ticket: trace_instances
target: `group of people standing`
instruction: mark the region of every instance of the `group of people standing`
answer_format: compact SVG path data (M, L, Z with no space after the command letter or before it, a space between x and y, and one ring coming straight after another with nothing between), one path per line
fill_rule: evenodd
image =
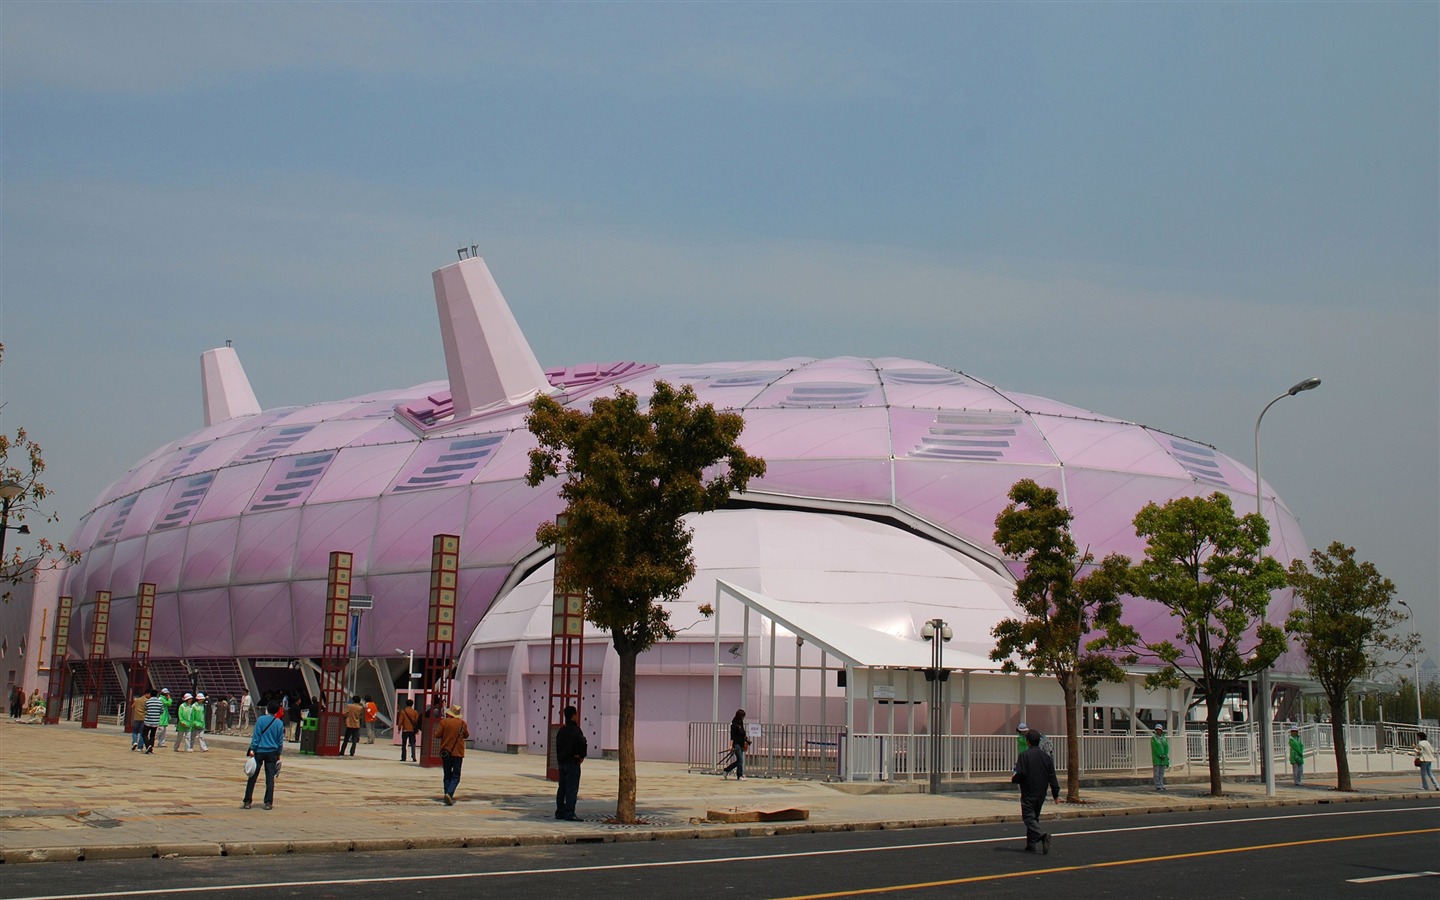
M209 720L205 692L184 693L179 704L175 704L170 689L150 689L132 700L131 712L132 728L132 751L143 751L149 753L166 745L169 726L175 724L176 732L173 751L193 752L197 745L202 752L208 752L209 748L205 738Z
M361 727L365 727L367 744L375 744L375 731L379 710L371 695L366 695L362 701L359 695L351 697L351 701L343 710L345 730L341 742L340 755L345 755L346 746L350 746L349 755L353 757L358 744Z
M44 714L45 706L44 698L38 688L33 690L28 701L22 687L15 684L9 699L9 711L11 719L18 719L27 714L32 715Z

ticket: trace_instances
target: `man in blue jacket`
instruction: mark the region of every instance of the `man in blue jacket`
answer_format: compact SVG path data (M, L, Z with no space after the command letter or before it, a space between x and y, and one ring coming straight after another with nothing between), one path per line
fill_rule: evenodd
M280 703L272 699L267 706L267 713L261 716L256 723L247 755L255 758L257 766L248 776L242 809L251 809L255 783L263 766L266 781L263 807L267 810L272 809L274 786L274 781L277 775L285 738L284 721L279 717Z

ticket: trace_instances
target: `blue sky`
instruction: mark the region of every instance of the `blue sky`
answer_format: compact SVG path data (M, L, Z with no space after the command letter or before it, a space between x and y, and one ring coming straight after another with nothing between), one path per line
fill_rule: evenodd
M911 357L1212 443L1248 464L1258 410L1294 382L1318 374L1323 388L1277 405L1265 418L1264 469L1317 546L1341 539L1381 567L1420 614L1432 657L1440 650L1440 4L1428 3L631 4L7 3L0 17L0 428L26 427L44 446L64 538L102 488L149 451L201 424L198 354L233 339L263 406L294 405L445 378L428 273L477 243L544 365L627 359L661 362L847 355Z

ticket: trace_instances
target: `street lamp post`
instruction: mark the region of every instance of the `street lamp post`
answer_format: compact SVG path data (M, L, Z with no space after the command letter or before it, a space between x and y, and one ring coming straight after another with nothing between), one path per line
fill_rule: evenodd
M19 482L8 479L0 483L0 565L3 565L6 537L8 530L15 530L20 534L30 534L28 525L10 526L8 520L13 502L24 493L24 487Z
M943 752L944 711L942 710L944 685L949 673L943 669L943 645L953 637L953 630L941 619L937 618L925 622L921 630L922 639L932 642L931 667L927 674L927 679L931 685L930 722L931 743L930 764L930 791L932 795L939 794L941 785L941 763Z
M1268 664L1259 670L1259 683L1258 688L1261 704L1261 722L1263 726L1260 730L1261 765L1266 797L1274 797L1275 791L1272 752L1272 731L1269 668ZM1322 379L1312 377L1298 383L1266 404L1257 418L1255 429L1255 469L1257 514L1263 517L1263 506L1260 447L1260 435L1261 423L1266 412L1278 401L1318 387ZM1262 625L1268 620L1268 604L1266 614L1262 618ZM1263 555L1264 547L1260 547L1259 554Z
M1421 693L1418 674L1419 670L1419 660L1421 649L1418 644L1413 648L1412 664L1412 674L1417 706L1416 713L1416 725L1418 729L1421 725L1422 717ZM1418 637L1413 625L1413 610L1405 600L1396 600L1398 604L1405 607L1407 611L1407 621L1411 627L1411 634Z
M407 687L413 687L413 682L418 676L414 669L414 653L413 649L406 651L396 648L396 653L406 653L408 656L407 670L408 680Z

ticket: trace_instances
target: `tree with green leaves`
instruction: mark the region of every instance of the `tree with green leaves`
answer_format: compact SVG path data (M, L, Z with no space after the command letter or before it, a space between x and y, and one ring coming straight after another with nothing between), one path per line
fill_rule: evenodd
M1396 588L1372 563L1356 560L1354 548L1333 541L1325 551L1312 550L1309 566L1302 558L1292 561L1287 578L1299 601L1286 622L1286 629L1297 639L1306 653L1310 674L1319 682L1329 703L1337 771L1337 790L1353 791L1345 741L1345 701L1351 685L1382 665L1382 654L1413 652L1418 644L1418 636L1397 637L1388 630L1403 620L1403 614L1391 605Z
M1067 802L1080 801L1080 747L1079 700L1092 702L1098 698L1097 685L1103 680L1121 682L1125 674L1112 658L1082 645L1094 624L1113 621L1118 617L1130 559L1113 553L1095 567L1093 553L1080 554L1069 529L1074 514L1059 504L1058 492L1025 478L1013 485L1009 492L1010 504L996 517L995 541L1006 556L1024 563L1024 574L1016 583L1015 598L1025 617L1005 619L991 629L996 644L989 655L1007 672L1018 672L1017 657L1037 676L1053 676L1064 694L1066 731L1071 740L1070 764L1066 766Z
M585 595L585 619L608 631L619 660L619 780L616 819L623 824L636 822L635 725L636 659L656 642L675 637L662 601L675 601L694 574L690 529L682 517L714 510L765 472L764 460L747 455L737 442L745 423L740 413L716 411L712 404L698 404L693 387L657 381L645 410L635 393L618 387L614 396L596 398L588 412L566 407L548 396L534 399L526 423L540 445L530 452L527 483L534 487L549 478L565 476L559 495L567 503L562 522L541 524L535 536L545 546L563 545L565 551L554 578L561 587Z
M8 544L7 538L10 531L30 534L29 526L24 524L27 518L35 518L48 524L58 523L58 514L42 512L42 506L50 492L41 478L46 468L41 445L32 440L25 428L18 428L14 434L0 433L0 491L5 513L4 529L0 533L0 601L8 602L13 594L12 588L29 580L37 569L49 563L72 564L79 561L80 554L67 548L63 542L53 541L44 536L33 536L34 546L28 549ZM0 343L0 362L3 362L4 346Z
M1156 602L1169 611L1176 629L1173 638L1150 639L1122 621L1112 622L1096 646L1123 650L1127 665L1141 663L1159 667L1146 677L1147 688L1176 687L1188 681L1206 705L1206 725L1211 795L1222 795L1218 719L1226 696L1235 685L1273 663L1286 648L1284 633L1265 619L1271 592L1285 585L1285 569L1263 551L1269 537L1267 521L1257 513L1237 518L1229 497L1217 491L1207 498L1182 496L1163 505L1147 504L1135 517L1136 534L1146 540L1145 558L1130 569L1130 593Z

